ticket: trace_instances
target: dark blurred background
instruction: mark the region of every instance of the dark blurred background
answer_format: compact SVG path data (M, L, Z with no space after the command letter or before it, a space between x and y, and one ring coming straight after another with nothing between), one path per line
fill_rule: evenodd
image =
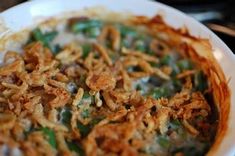
M235 0L156 0L158 1L166 4L176 8L182 11L195 18L207 26L212 30L230 47L233 52L235 52ZM23 2L27 0L0 0L0 11L2 11L8 8Z
M235 53L235 0L158 0L158 1L166 4L176 8L182 11L195 18L207 26L212 30L229 46L231 50Z

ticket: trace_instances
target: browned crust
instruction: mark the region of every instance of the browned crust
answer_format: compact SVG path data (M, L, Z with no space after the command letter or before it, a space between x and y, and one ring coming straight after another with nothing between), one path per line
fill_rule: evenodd
M228 124L228 117L230 109L231 94L224 74L220 66L214 57L212 53L212 49L210 44L208 40L194 37L190 35L186 28L178 29L174 29L165 23L160 16L156 16L152 18L148 18L143 16L139 16L131 19L131 22L140 25L144 25L148 27L150 31L154 32L158 38L162 39L170 45L180 48L178 49L187 48L187 50L183 50L188 52L182 54L192 58L194 62L200 66L207 75L212 88L213 92L214 99L219 111L219 120L216 138L214 143L207 155L214 155L214 154L220 145L223 139L227 132L228 127L227 122ZM28 36L28 30L24 30L24 36L21 31L21 33L14 34L5 38L5 37L0 40L0 48L2 51L5 47L9 39L15 42L19 42L22 44L26 41L25 36ZM167 38L161 37L165 35L167 36ZM94 14L91 15L94 16Z
M204 72L208 77L212 89L214 100L218 108L219 114L219 120L217 132L214 143L209 151L206 155L214 155L214 154L220 145L227 131L228 127L228 118L230 110L230 104L231 94L224 74L220 66L214 57L212 52L212 48L209 42L209 40L205 39L198 38L191 36L186 28L180 29L174 29L169 26L164 22L160 16L156 16L150 19L146 17L141 16L139 17L135 17L132 21L136 24L144 25L150 28L150 31L155 32L156 36L164 40L169 44L175 47L178 47L181 52L184 55L193 59L194 62L201 67ZM169 38L161 38L165 34ZM180 50L182 48L187 50Z

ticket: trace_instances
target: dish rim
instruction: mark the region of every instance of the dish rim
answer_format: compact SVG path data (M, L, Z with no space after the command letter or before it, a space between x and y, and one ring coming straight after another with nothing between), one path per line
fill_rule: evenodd
M61 0L47 1L49 0L42 0L40 1L32 1L26 2L11 8L1 13L0 18L4 21L1 21L0 27L8 27L4 31L0 32L0 38L12 31L14 33L27 27L29 27L33 24L35 24L34 18L37 18L40 14L40 12L33 13L32 10L42 5L52 6L56 9L48 12L44 12L45 19L43 18L42 20L52 17L57 16L63 12L62 10L63 4L67 7L69 6L72 8L71 4L82 2L80 5L88 6L94 6L94 4L103 4L109 7L107 8L115 11L120 9L119 5L115 10L115 6L110 2L115 3L115 1L105 0L89 0L85 1L77 0L71 0L68 2ZM165 13L169 18L169 13L174 13L175 17L179 18L183 24L189 29L190 35L197 27L202 33L204 32L206 34L197 34L201 37L207 36L213 48L219 48L218 55L222 55L227 62L222 62L225 60L218 60L217 56L216 59L220 64L227 79L231 78L229 82L229 86L232 94L235 90L235 75L229 67L235 64L235 57L232 52L222 40L218 38L215 34L203 25L192 18L177 10L173 8L163 4L157 2L142 0L131 0L127 1L123 0L119 0L117 3L124 7L123 5L126 4L126 8L130 7L126 3L132 4L138 2L137 7L138 5L139 11L134 8L134 14L138 13L145 16L154 15L159 12L154 13L150 11L141 10L141 8L152 5L156 10L165 12ZM219 149L216 151L216 155L230 155L232 156L235 151L235 141L231 138L235 138L235 134L233 134L235 128L232 124L235 120L235 115L233 115L232 111L235 110L235 97L231 96L231 103L227 134L225 135L223 140L220 145ZM20 21L16 18L23 14L27 15L24 17L31 17L27 22L26 18L25 21ZM172 25L166 19L166 23L172 26ZM189 23L193 24L190 27ZM56 3L58 5L52 5ZM177 26L173 26L173 27L177 28ZM196 34L191 34L194 36ZM213 53L215 56L215 51ZM75 6L76 9L77 4Z

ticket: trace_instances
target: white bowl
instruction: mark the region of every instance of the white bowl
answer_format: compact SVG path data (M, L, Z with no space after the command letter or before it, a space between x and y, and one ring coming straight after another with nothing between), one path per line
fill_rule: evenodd
M228 84L230 88L232 96L231 97L231 103L228 122L228 128L224 137L222 141L218 147L212 155L221 156L234 156L235 152L235 95L232 94L235 93L235 73L232 68L235 67L235 57L229 48L212 32L200 23L181 12L168 6L155 2L143 0L120 0L116 1L112 0L70 0L66 1L62 0L41 0L39 1L35 1L27 2L23 4L16 6L0 14L0 37L22 30L30 26L35 25L35 22L38 22L47 18L55 16L64 12L73 11L77 11L86 8L97 6L103 6L107 8L112 11L121 12L121 13L130 12L136 15L153 16L159 13L163 16L166 23L175 28L179 28L185 26L188 28L189 32L192 36L209 39L213 49L213 54L221 66L223 70L227 80L230 80Z

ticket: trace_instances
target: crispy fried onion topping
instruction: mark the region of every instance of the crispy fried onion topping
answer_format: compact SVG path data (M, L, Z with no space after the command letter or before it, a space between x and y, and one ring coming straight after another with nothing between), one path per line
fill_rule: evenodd
M209 126L202 122L195 123L198 117L207 118L213 111L202 93L194 88L198 82L192 82L197 69L184 70L187 63L183 62L179 68L162 62L173 61L171 60L161 60L161 57L171 52L171 46L157 38L146 44L153 55L122 46L122 39L124 35L114 26L109 25L103 27L100 31L96 41L89 41L90 47L86 53L83 47L74 43L65 45L58 54L52 54L51 50L40 42L34 42L24 46L22 55L12 51L7 52L3 60L4 65L0 67L0 146L5 145L10 148L20 148L26 156L49 155L61 155L70 156L77 155L80 148L89 156L106 155L137 156L139 151L143 151L149 146L156 144L156 140L150 142L157 137L169 135L173 133L170 127L173 120L178 120L183 129L194 136L201 135L203 126L208 128ZM173 89L174 80L183 84L177 91ZM170 90L170 94L165 93L164 87ZM126 39L135 43L130 36ZM79 21L86 21L86 18L80 18Z

